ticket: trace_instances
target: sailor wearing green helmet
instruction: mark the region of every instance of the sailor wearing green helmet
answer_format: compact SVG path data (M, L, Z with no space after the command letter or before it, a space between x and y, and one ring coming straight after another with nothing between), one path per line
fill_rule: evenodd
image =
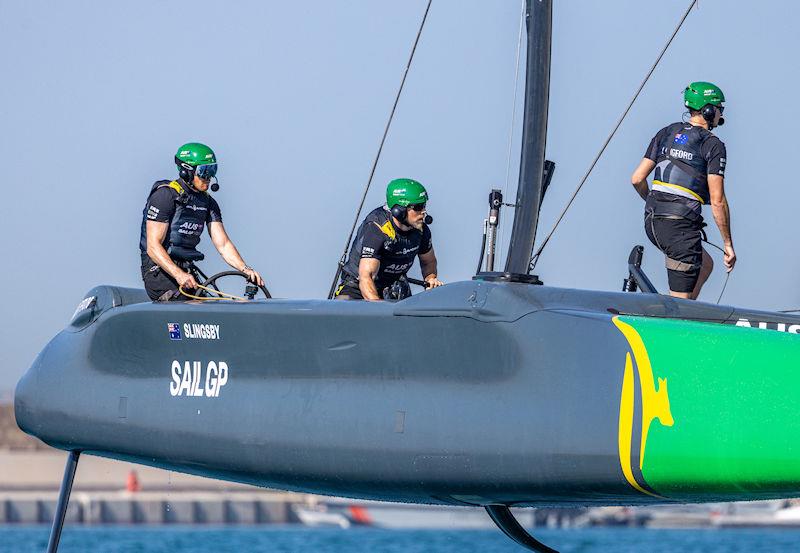
M410 290L404 277L413 264L415 258L419 258L421 271L428 288L441 286L442 282L437 279L437 261L431 240L431 233L426 221L427 192L422 184L412 179L403 178L392 180L388 185L386 195L386 205L377 208L368 214L359 228L350 250L347 262L343 268L341 283L336 292L336 299L364 299L368 300L401 299L410 295Z
M670 294L680 298L695 299L714 268L712 259L702 246L703 228L702 206L709 203L724 244L724 264L728 273L732 270L737 260L732 241L729 208L724 189L724 174L726 163L726 149L724 143L710 131L723 124L724 95L717 85L707 82L693 82L684 89L684 106L688 109L689 121L674 123L660 130L651 141L643 159L631 177L632 185L645 201L645 231L651 242L665 254ZM652 187L648 186L647 177L655 169Z
M263 287L264 283L259 273L245 263L224 228L218 203L208 193L209 186L214 192L219 188L216 182L217 160L212 148L200 143L187 143L179 148L174 159L179 172L178 179L157 181L152 187L144 208L140 236L140 247L143 280L149 297L154 300L176 300L187 299L178 292L178 288L193 289L199 285L186 269L190 262L202 260L204 255L196 249L203 231L206 226L215 247L226 262L235 269L246 273L251 281Z

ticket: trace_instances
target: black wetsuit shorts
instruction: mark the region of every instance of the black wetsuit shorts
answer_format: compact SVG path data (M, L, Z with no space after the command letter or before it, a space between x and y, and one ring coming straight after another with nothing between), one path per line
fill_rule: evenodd
M349 280L341 283L337 289L333 298L343 300L364 300L363 295L357 282L349 281Z
M396 280L392 285L387 286L382 289L378 289L378 293L382 296L384 300L395 301L411 297L412 294L408 282L403 278ZM344 300L363 300L364 298L360 288L359 283L346 277L336 290L334 298Z
M653 244L665 254L669 287L672 292L691 293L697 283L702 262L702 220L692 220L672 215L659 216L647 211L645 215L645 230L648 237Z
M168 273L150 259L145 253L142 257L141 272L146 291L151 300L156 301L184 301L189 299L178 292L179 285Z

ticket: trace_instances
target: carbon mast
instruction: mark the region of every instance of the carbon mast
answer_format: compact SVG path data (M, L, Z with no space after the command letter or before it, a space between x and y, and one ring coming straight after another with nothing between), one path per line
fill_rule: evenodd
M534 245L544 184L545 154L548 116L552 26L552 0L526 0L527 53L526 58L526 76L520 169L513 226L505 268L510 275L529 275L529 262Z
M545 156L549 94L552 24L552 0L526 0L526 24L527 34L526 77L520 169L513 226L504 274L488 277L514 281L541 284L537 277L529 275L529 264L534 245L539 213L544 190L552 174L553 166L550 162L546 176L545 171ZM541 553L557 553L557 551L537 540L517 521L507 505L486 505L485 510L501 531L524 548ZM487 273L479 274L477 278L487 278Z

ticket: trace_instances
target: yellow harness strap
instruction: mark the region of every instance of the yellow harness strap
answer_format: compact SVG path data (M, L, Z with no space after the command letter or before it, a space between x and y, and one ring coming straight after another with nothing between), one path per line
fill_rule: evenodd
M392 224L391 219L385 223L385 224L381 226L376 223L374 223L379 229L384 234L392 240L395 240L396 234L394 227Z
M689 189L685 187L678 185L664 182L654 179L653 182L654 185L658 185L677 190L690 194L694 198L702 204L706 204L705 203L700 195Z
M167 186L173 189L180 195L184 193L184 190L177 181L173 180Z

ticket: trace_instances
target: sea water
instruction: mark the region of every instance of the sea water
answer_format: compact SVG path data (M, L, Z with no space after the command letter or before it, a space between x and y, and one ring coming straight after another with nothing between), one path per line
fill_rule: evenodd
M311 529L295 526L229 527L181 526L137 526L102 527L65 527L59 553L93 552L102 553L217 553L222 552L249 553L253 552L372 553L453 553L457 552L508 553L525 551L497 530L386 530L370 528L332 529ZM589 528L585 529L539 529L534 533L540 540L564 553L621 553L646 552L650 553L767 552L800 552L800 530L651 530L639 528ZM0 552L40 553L46 550L49 528L42 526L1 526L0 531Z

